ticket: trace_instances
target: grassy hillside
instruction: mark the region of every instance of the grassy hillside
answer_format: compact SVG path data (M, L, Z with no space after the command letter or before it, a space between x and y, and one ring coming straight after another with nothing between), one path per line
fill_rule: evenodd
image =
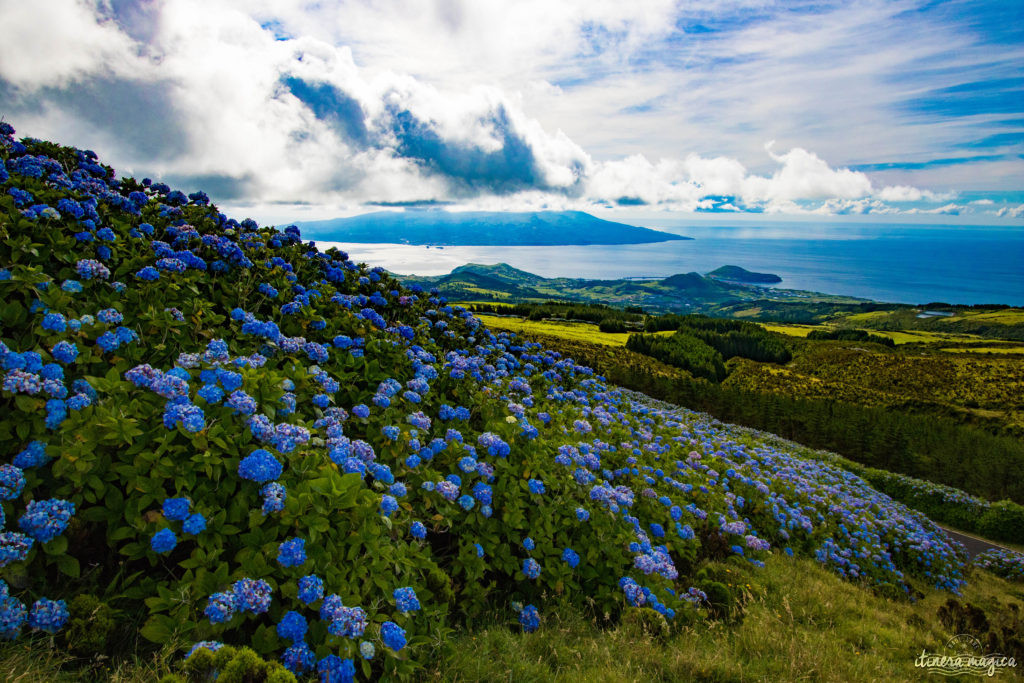
M970 570L964 550L925 516L893 500L841 466L691 412L658 407L623 392L583 365L541 345L487 329L473 315L433 292L408 287L336 250L318 252L291 226L282 231L222 215L201 191L187 196L159 183L118 177L92 153L33 140L15 141L11 127L0 123L0 293L3 327L0 333L0 491L5 529L0 535L0 635L14 642L3 655L36 676L67 653L66 667L79 678L152 660L191 680L397 679L462 666L441 644L472 636L497 613L516 632L546 631L548 614L598 615L610 624L663 623L668 631L726 622L754 591L776 591L765 563L813 562L856 589L901 602L932 591L962 592ZM745 577L741 585L727 578L732 566Z

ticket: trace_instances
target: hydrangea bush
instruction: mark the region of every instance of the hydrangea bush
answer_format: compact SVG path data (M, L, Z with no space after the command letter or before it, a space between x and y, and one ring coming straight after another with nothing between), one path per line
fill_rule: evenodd
M654 609L668 620L705 615L707 597L690 583L702 563L714 558L761 565L771 553L808 555L847 579L910 594L911 578L957 593L964 580L965 554L936 525L839 467L803 457L685 410L652 408L560 354L484 328L470 313L432 292L404 288L383 271L303 242L295 226L279 230L225 217L202 192L186 195L158 182L120 178L93 153L28 139L17 142L9 125L0 123L0 377L0 489L4 524L0 539L0 635L9 639L31 630L58 633L69 617L63 601L90 592L143 623L140 635L159 644L176 636L198 644L190 652L216 652L221 643L252 648L301 676L330 680L411 674L453 626L506 605L509 624L528 632L543 627L544 603L567 600L613 615L635 608Z
M972 561L974 566L991 572L1010 581L1024 582L1024 553L1002 548L994 548L983 552L974 557Z

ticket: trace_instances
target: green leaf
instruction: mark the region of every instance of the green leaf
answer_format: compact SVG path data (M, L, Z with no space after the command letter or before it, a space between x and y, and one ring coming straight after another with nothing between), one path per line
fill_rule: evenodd
M65 536L58 536L58 537L42 545L44 552L48 555L61 555L67 552L68 540Z
M164 644L170 641L174 633L174 620L169 617L162 615L154 615L148 620L140 630L141 635L149 641L160 644Z
M72 578L80 578L80 565L77 559L69 555L65 554L57 557L55 561L60 572Z

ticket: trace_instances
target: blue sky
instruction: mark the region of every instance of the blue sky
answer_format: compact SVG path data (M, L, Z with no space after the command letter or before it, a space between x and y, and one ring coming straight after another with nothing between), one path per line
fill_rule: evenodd
M785 217L904 221L1024 223L1024 5L1020 2L808 2L619 0L366 0L329 3L275 0L52 0L46 3L0 0L8 37L0 46L0 113L24 134L94 148L124 173L157 177L191 190L204 188L222 206L266 220L299 220L416 204L473 209L575 208L624 218L673 215Z

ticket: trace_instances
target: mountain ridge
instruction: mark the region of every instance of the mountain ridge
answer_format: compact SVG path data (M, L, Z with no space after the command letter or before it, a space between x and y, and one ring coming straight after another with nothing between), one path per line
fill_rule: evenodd
M323 241L362 243L393 243L428 246L548 246L614 244L635 244L693 239L657 230L605 220L580 211L490 212L477 211L455 212L440 210L418 210L414 211L381 211L350 217L295 223L308 234Z

